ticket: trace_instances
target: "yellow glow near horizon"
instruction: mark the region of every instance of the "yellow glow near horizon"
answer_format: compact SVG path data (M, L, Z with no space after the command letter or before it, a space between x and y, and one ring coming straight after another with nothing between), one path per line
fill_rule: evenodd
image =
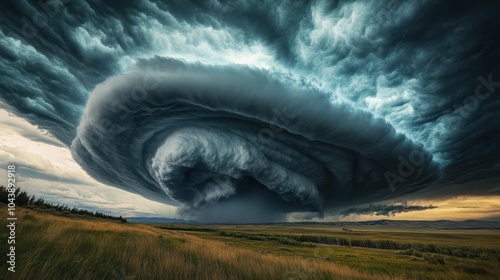
M385 216L367 215L351 215L343 218L340 220L349 221L378 220L382 219L405 220L463 220L482 219L486 220L491 219L496 219L500 218L500 196L496 195L492 196L461 196L440 200L430 200L408 201L408 205L431 205L438 207L421 211L416 211L397 214L389 217Z

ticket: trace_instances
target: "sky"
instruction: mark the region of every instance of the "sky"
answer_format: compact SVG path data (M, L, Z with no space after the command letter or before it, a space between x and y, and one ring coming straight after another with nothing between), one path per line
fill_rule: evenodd
M285 1L137 1L133 3L63 0L59 1L14 1L2 3L0 14L0 164L5 167L0 173L5 178L7 164L17 164L20 188L49 201L122 216L180 217L209 222L245 222L315 220L321 221L383 219L500 219L500 171L500 69L499 19L495 14L500 5L491 1Z

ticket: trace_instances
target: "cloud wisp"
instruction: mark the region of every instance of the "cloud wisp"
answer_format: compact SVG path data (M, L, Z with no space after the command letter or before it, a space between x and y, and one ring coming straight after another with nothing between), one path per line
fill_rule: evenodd
M379 204L371 204L365 207L353 207L340 211L339 214L340 216L359 215L382 216L393 217L400 213L412 212L417 211L421 211L438 208L437 206L430 205L426 206L416 205L410 205L406 202L399 204L391 204L387 205Z

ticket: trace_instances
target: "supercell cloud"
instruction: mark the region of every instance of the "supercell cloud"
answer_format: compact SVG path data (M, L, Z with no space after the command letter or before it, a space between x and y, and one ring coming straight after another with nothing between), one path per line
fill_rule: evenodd
M263 4L250 1L210 1L202 3L195 1L139 1L135 4L89 1L12 2L3 6L0 23L1 98L3 107L48 131L71 149L74 158L93 177L104 183L173 205L208 220L264 220L275 214L301 211L322 213L369 203L369 208L350 208L341 213L355 212L414 211L426 208L384 209L372 204L383 200L400 198L417 191L435 190L453 181L472 181L499 175L500 59L498 36L500 21L495 13L500 6L489 1L393 1L386 3L374 1L268 1Z
M417 175L407 179L405 191L438 177L439 167L425 150L395 130L391 125L367 112L341 104L330 103L326 94L317 90L296 85L290 80L279 81L269 73L240 66L203 66L199 64L189 65L176 61L158 58L151 61L141 61L142 71L127 74L110 79L96 87L88 102L72 147L76 160L94 176L114 185L128 187L136 192L149 191L193 207L212 204L237 195L241 187L272 192L293 206L303 206L310 210L322 210L324 206L333 206L347 199L377 198L392 193L385 181L384 172L398 173L398 157L407 158L422 166Z

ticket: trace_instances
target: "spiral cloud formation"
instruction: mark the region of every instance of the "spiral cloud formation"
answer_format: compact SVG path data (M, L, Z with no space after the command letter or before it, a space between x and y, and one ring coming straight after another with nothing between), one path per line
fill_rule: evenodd
M398 187L396 193L405 192L436 179L439 172L438 166L424 149L396 131L391 125L367 112L344 105L329 102L324 94L311 87L297 85L291 78L281 80L270 73L241 66L206 66L157 57L153 60L141 61L139 71L111 78L97 87L89 100L72 147L75 158L89 173L111 185L122 186L139 193L156 196L194 210L249 191L261 192L265 196L278 196L287 207L281 211L296 209L322 212L325 207L337 206L348 200L374 199L386 197L396 190L388 187L391 174L406 172L398 158L407 159L422 168L404 180L404 187Z
M292 212L309 212L326 215L369 208L381 201L390 206L403 200L436 199L457 195L492 195L500 193L495 184L472 183L484 179L498 179L500 172L500 54L498 1L403 1L330 1L326 0L296 1L212 0L156 1L42 0L4 2L0 11L0 107L47 131L71 150L74 158L94 178L110 185L179 207L183 213L197 213L196 219L206 221L259 221L280 219L279 215ZM469 182L456 188L455 182Z

